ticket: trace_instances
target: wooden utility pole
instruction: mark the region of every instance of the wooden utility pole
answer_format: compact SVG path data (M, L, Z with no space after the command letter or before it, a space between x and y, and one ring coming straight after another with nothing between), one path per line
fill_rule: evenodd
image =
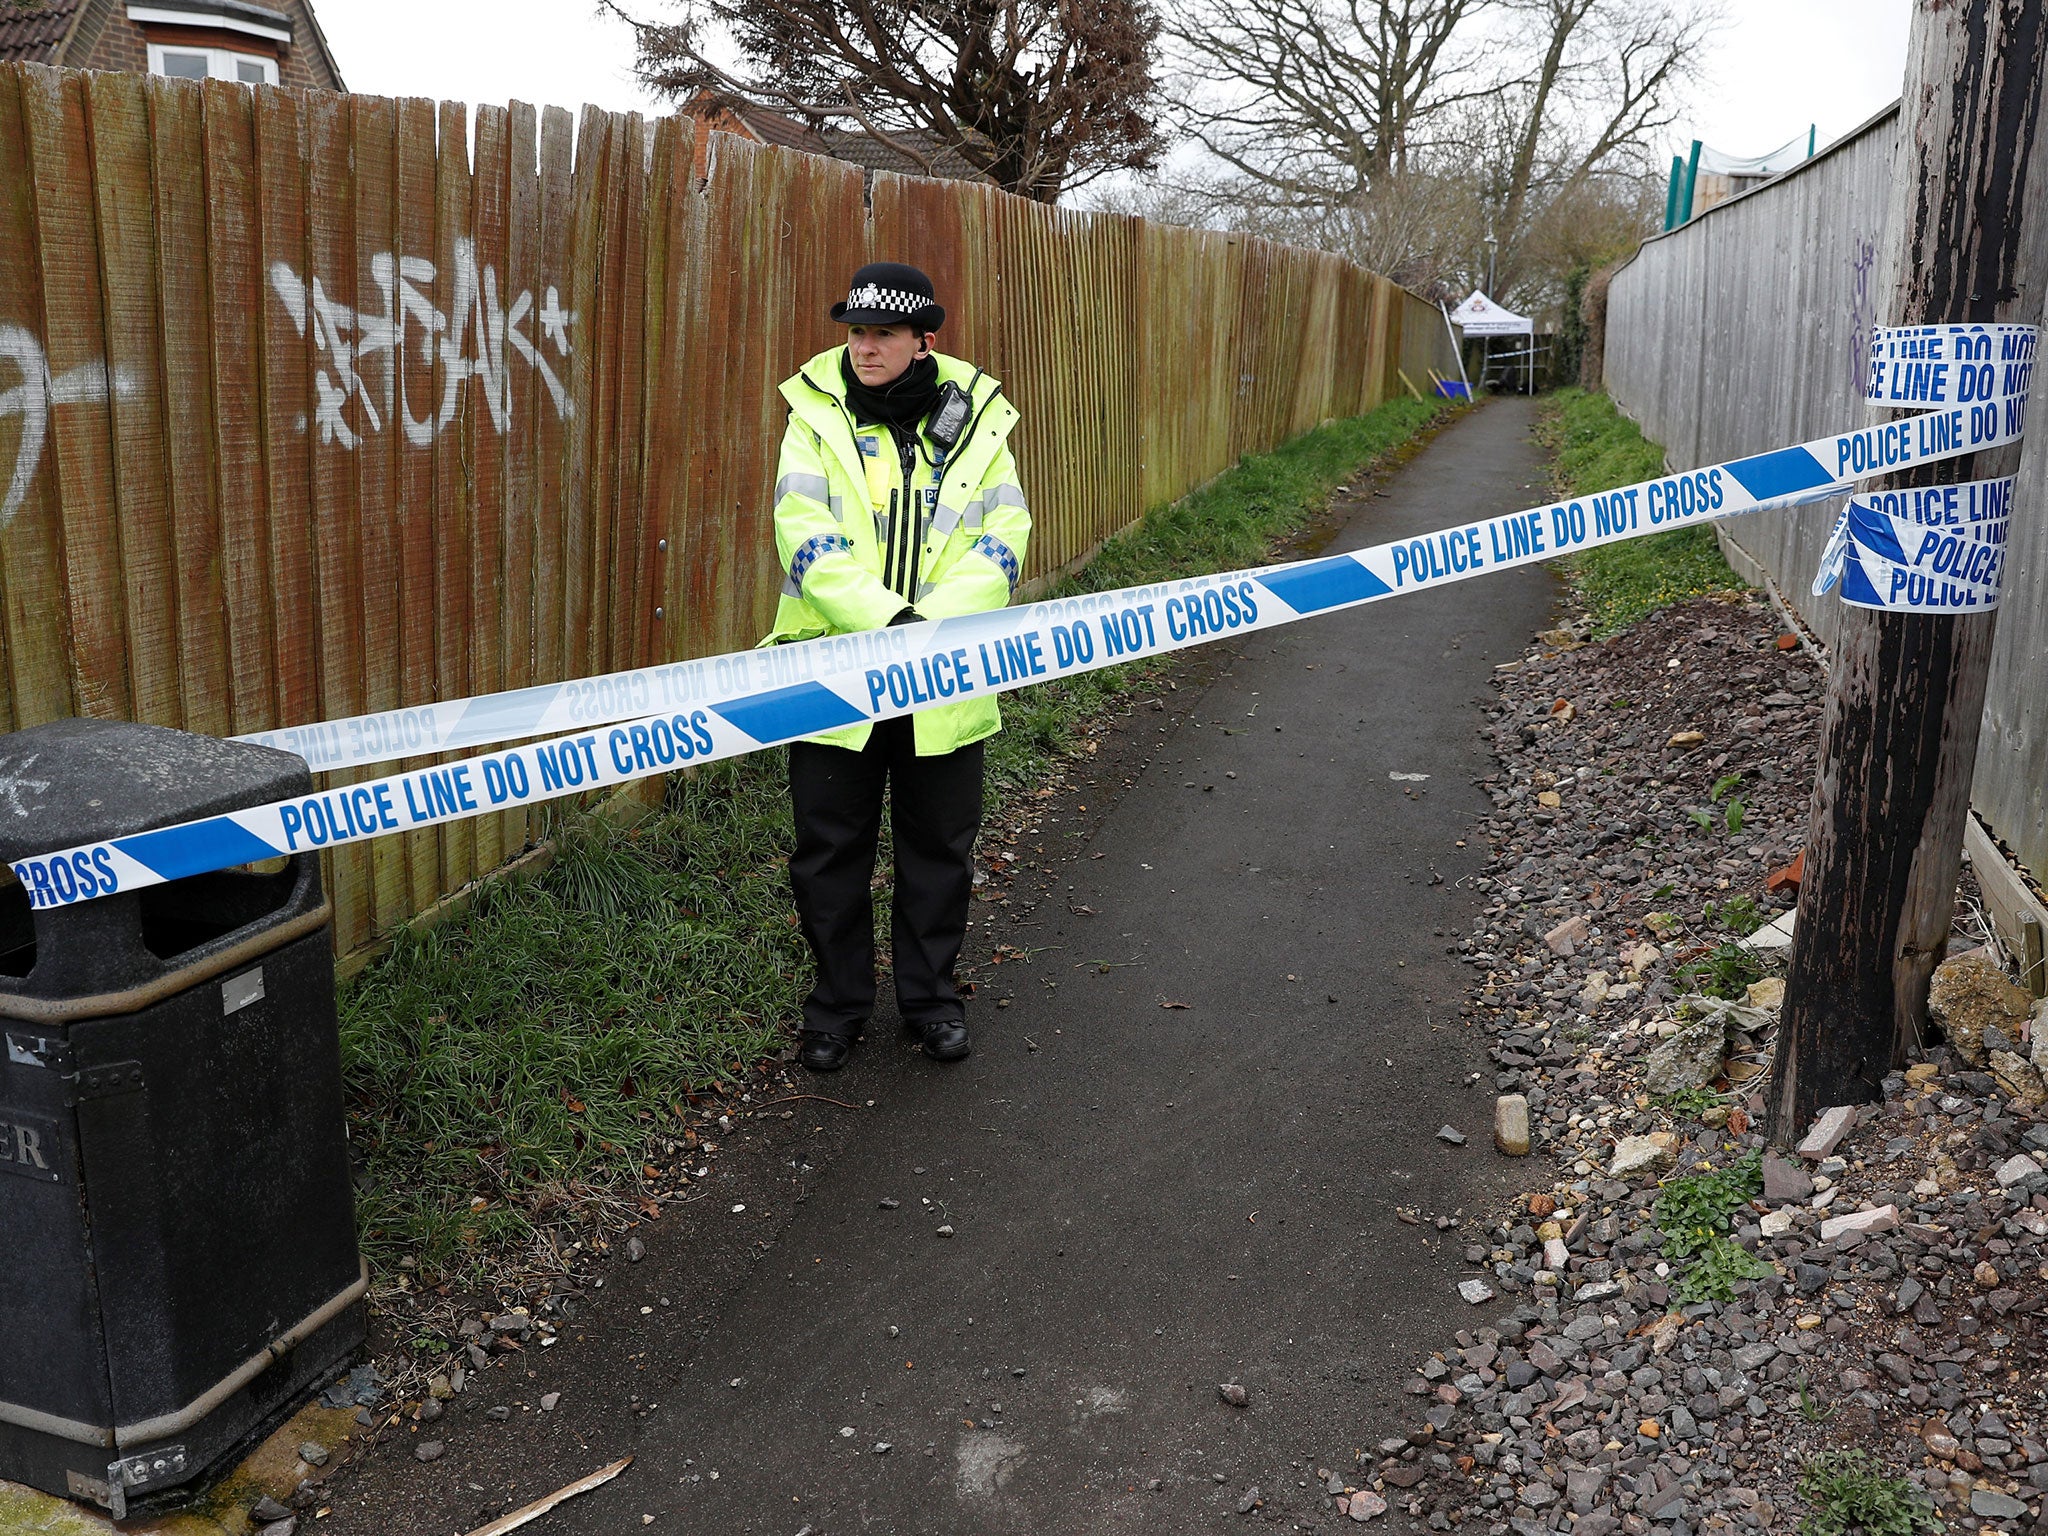
M1780 1146L1797 1138L1820 1108L1876 1100L1882 1079L1921 1039L1930 976L1948 938L1991 654L1996 613L1963 617L1879 612L1845 605L1830 680L1795 938L1768 1097L1768 1137ZM2041 320L2044 251L2022 251L2022 208L2036 140L2048 36L2041 0L1916 0L1902 105L1889 241L1876 290L1890 301L1880 317L1889 325ZM2012 474L2019 454L2015 446L1906 472L1889 482L1895 486L1947 483Z

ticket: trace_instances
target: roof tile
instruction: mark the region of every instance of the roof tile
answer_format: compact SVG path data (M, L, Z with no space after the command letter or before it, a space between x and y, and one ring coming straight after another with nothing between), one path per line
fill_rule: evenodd
M870 169L920 176L930 175L922 162L858 128L831 126L820 129L761 104L731 95L702 91L683 107L685 111L715 124L720 113L735 119L758 141L807 153L823 155ZM889 138L912 147L929 160L940 178L988 183L992 180L956 149L925 129L892 130Z
M73 16L85 0L34 0L26 7L0 0L0 60L49 63L54 61L57 50L70 28Z

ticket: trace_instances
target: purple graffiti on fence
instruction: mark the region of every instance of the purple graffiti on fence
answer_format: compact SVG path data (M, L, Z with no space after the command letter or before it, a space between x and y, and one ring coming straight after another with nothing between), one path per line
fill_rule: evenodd
M1875 242L1855 234L1851 246L1850 322L1848 341L1851 399L1862 399L1867 383L1868 354L1875 325L1875 313L1870 291L1876 252Z

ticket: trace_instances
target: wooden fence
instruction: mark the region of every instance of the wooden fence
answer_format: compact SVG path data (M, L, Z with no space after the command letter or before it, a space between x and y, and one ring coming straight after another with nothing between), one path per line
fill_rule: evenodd
M896 177L715 134L700 181L690 119L454 105L0 64L0 729L79 713L229 735L749 646L764 632L779 588L768 499L784 411L774 385L841 335L826 310L864 260L910 259L931 272L950 315L940 342L998 376L1024 413L1014 441L1036 522L1029 576L1069 567L1142 512L1327 419L1366 411L1395 388L1395 367L1454 366L1437 312L1391 283L1330 256L1257 240L1045 207L979 186ZM516 812L331 853L337 948L351 951L520 851L537 828Z
M1614 276L1609 290L1604 359L1606 388L1680 469L1773 449L1875 420L1862 400L1871 330L1890 319L1878 311L1877 266L1886 244L1899 119L1894 107L1795 170L1650 242ZM2048 630L2048 427L2037 410L2021 461L1996 646L1973 788L1974 810L2038 886L2048 876L2048 689L2041 680ZM1737 566L1767 575L1825 642L1837 635L1839 599L1810 595L1810 585L1840 501L1803 509L1751 515L1718 526ZM2035 321L2048 285L2048 246L2038 214L2048 205L2047 164L2031 166L2029 194L2036 214L2020 267ZM1973 843L1981 867L1991 849Z

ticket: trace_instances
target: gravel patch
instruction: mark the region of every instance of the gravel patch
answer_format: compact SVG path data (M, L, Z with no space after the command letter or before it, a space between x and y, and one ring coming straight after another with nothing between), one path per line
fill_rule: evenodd
M1498 1093L1526 1100L1529 1191L1465 1247L1472 1320L1410 1379L1417 1427L1359 1458L1370 1489L1431 1528L1503 1535L1792 1531L1807 1508L1793 1491L1802 1467L1821 1450L1859 1446L1935 1500L1950 1531L2048 1532L2048 1394L2043 1321L2048 1282L2048 1119L1997 1075L1945 1045L1885 1083L1885 1101L1838 1115L1808 1156L1770 1154L1759 1132L1784 953L1768 940L1730 950L1742 932L1789 911L1797 891L1778 878L1803 840L1825 677L1759 598L1688 601L1596 646L1560 630L1503 674L1489 728L1497 754L1483 918L1457 948L1474 969L1465 1022L1489 1032ZM1687 1238L1687 1191L1719 1191L1721 1216ZM1970 947L1967 878L1954 951Z

